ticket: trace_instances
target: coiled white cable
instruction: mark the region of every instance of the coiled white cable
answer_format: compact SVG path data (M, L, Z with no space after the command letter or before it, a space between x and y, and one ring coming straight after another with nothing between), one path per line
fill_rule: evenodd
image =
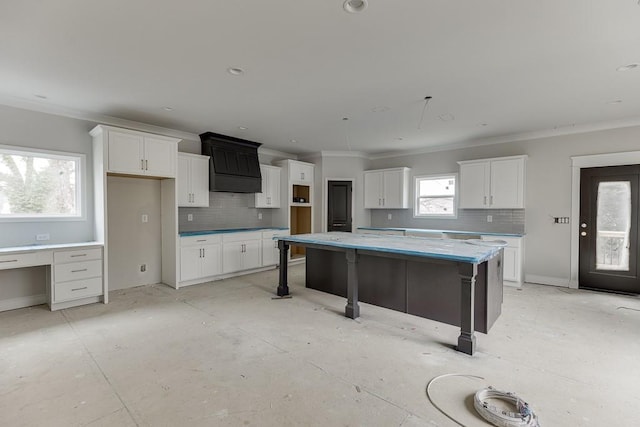
M474 397L474 406L477 412L486 420L496 426L501 427L539 427L537 416L527 403L513 393L500 391L491 387L477 391ZM518 412L512 412L500 409L487 403L487 399L497 399L509 402L517 408Z
M474 406L479 415L489 422L498 427L539 427L538 418L528 404L513 393L499 391L490 387L477 391L474 397ZM441 409L433 400L430 393L430 389L433 383L442 378L447 377L457 376L478 379L485 379L482 377L473 375L452 373L440 375L430 380L426 388L426 393L430 402L435 408L452 421L462 427L466 426ZM488 404L487 399L500 399L508 401L518 409L517 413L500 410L494 406Z

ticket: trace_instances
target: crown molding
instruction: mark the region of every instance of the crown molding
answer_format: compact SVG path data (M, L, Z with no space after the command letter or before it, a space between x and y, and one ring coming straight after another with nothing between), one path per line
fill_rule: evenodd
M298 159L298 155L281 151L265 148L262 146L258 148L258 153L275 157L279 157L297 160Z
M432 146L414 150L400 151L381 153L369 156L371 160L400 157L423 154L482 146L532 140L544 139L552 137L593 132L631 127L640 126L640 117L634 117L634 118L619 120L577 125L565 126L553 129L535 131L520 133L462 141L450 144Z

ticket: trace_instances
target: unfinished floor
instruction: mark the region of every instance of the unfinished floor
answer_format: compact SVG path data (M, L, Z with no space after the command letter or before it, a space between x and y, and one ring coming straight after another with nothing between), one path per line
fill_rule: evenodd
M454 351L458 328L364 304L358 321L343 317L344 299L304 288L304 267L299 265L289 268L293 299L271 300L278 279L276 270L177 290L161 285L141 287L111 293L111 302L52 312L43 306L0 313L0 426L135 426L250 426L455 426L429 403L424 390L430 378L450 372L482 376L484 380L459 377L444 378L433 386L434 399L465 426L487 426L472 410L473 392L489 385L519 394L533 406L543 426L640 426L640 298L525 284L524 289L506 288L502 315L488 335L478 334L478 351L473 357Z

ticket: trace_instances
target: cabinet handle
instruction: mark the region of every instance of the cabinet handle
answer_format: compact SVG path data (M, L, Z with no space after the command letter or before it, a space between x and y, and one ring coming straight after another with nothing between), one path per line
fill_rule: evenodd
M269 204L270 206L271 202L271 197L267 197L267 204Z
M381 198L379 198L378 201L378 206L381 206Z
M71 291L75 291L84 290L88 288L87 286L83 286L85 287L76 288L72 288Z
M72 258L77 257L83 257L88 255L85 253L81 254L77 254L69 256Z
M304 180L305 178L304 172L302 172L301 175L301 179Z
M12 259L14 260L6 260L0 261L0 263L8 263L15 262L19 261L16 259Z
M144 170L144 159L141 159L141 170Z
M72 270L71 273L74 273L87 271L87 268L83 269L77 270Z
M382 198L382 205L385 206L385 198Z
M205 239L199 239L195 241L199 242L204 242L207 240Z
M493 195L491 195L490 198L490 205L493 205Z
M205 248L203 248L202 251L202 257L205 258L206 256Z
M484 196L484 200L483 205L487 205L487 198L488 197Z
M148 160L145 160L145 170L148 170Z

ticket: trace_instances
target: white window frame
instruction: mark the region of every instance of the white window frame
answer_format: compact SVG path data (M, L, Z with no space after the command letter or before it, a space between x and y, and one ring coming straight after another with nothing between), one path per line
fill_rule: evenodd
M444 173L446 174L425 175L415 176L414 181L413 194L414 198L413 215L414 218L432 219L457 219L458 215L459 191L459 180L458 173ZM451 178L455 179L455 189L453 207L453 211L451 215L435 214L418 214L419 198L419 182L424 179L449 179Z
M81 153L77 153L47 150L29 147L19 146L0 145L0 154L5 154L22 155L29 154L58 159L68 160L76 162L76 201L77 213L73 215L28 214L4 215L0 214L0 222L41 222L64 221L82 221L86 220L86 200L85 196L86 168L86 155Z

